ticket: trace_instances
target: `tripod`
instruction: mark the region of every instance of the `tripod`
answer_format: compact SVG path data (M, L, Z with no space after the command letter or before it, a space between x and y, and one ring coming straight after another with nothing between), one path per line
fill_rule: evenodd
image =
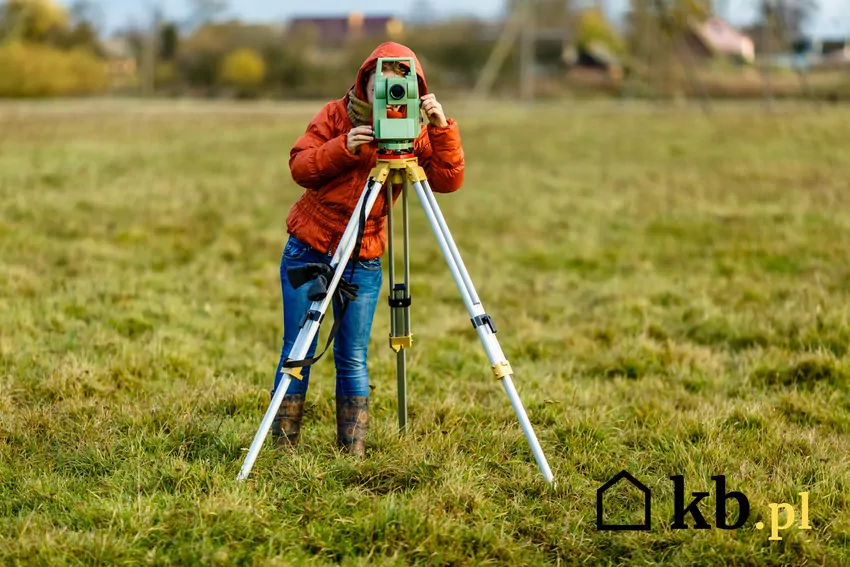
M379 150L378 158L330 264L327 275L334 271L326 293L319 293L302 320L302 326L282 371L282 377L253 441L237 479L244 480L251 470L292 379L301 379L300 367L331 300L337 290L350 257L356 249L366 220L387 179L388 231L390 263L389 273L391 320L389 343L397 358L398 406L399 429L405 431L407 423L406 351L412 344L409 309L411 303L409 276L408 187L413 186L421 203L491 365L494 376L502 383L531 448L538 467L548 483L552 483L553 476L511 379L512 369L505 357L495 336L496 328L491 318L484 310L430 187L423 169L414 155L403 150ZM393 184L402 184L404 263L404 280L396 284L394 262L393 223Z

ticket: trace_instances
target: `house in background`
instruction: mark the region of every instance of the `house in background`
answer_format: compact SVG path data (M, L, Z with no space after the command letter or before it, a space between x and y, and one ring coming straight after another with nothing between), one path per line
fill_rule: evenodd
M125 37L115 37L101 42L101 47L105 55L109 71L111 75L134 75L137 71L137 62L133 46L129 39Z
M365 16L360 13L355 12L343 17L301 17L291 19L286 34L295 35L306 32L315 38L318 47L341 47L350 42L371 37L385 37L396 40L402 37L404 29L401 19L391 16Z
M139 72L136 51L132 41L127 36L120 36L101 41L100 47L104 55L110 82L111 88L117 90L137 87L139 83Z
M826 39L813 42L813 49L820 59L823 66L845 66L850 65L850 40L846 39Z
M791 42L790 48L774 55L774 64L781 68L793 68L805 70L839 68L850 66L850 40L844 39L815 39L808 37L800 37Z
M623 62L604 41L592 41L580 49L570 44L563 50L562 59L567 66L566 78L572 84L574 88L580 85L596 88L618 88L621 84L624 77Z
M850 40L846 39L823 39L814 42L814 48L825 57L828 57L836 55L845 55L850 54Z
M710 60L723 59L735 63L751 64L755 62L755 45L753 40L724 19L717 16L713 16L703 21L695 21L690 24L680 41L679 48L686 50L695 62L706 62Z

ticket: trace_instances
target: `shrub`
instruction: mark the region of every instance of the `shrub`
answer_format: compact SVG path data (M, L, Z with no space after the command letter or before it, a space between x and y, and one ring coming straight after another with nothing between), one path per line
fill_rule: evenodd
M241 48L228 55L223 61L220 79L222 83L235 88L242 94L254 92L265 81L266 69L264 59L253 50L248 48Z
M205 48L201 49L187 50L180 53L177 60L177 70L182 80L192 87L199 87L210 90L216 85L219 75L219 70L221 63L221 58L218 52L214 50Z
M284 45L274 45L265 47L263 54L267 71L266 82L274 90L290 94L295 93L309 85L314 73L313 67L301 48Z
M156 64L154 81L157 87L169 87L174 85L177 80L177 72L175 64L169 61L161 61Z
M89 52L81 49L62 51L47 46L17 42L10 42L0 48L0 97L13 98L66 96L97 94L107 91L109 84L108 73L105 63Z

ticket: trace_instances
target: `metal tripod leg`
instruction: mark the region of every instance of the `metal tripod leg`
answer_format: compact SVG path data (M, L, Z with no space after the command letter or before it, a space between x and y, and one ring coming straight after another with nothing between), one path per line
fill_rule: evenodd
M548 483L552 483L553 475L511 379L512 370L503 353L495 335L496 329L490 316L486 314L476 292L427 180L420 168L414 168L413 184L446 261L462 297L491 365L494 375L501 381L529 444L539 469Z
M302 327L289 354L289 360L301 360L306 357L313 339L325 314L356 245L356 238L361 208L365 207L365 215L367 219L380 192L387 171L383 168L376 168L367 182L338 247L331 261L331 265L334 269L334 275L327 288L327 293L324 299L312 303L307 313ZM239 474L236 480L244 480L250 472L270 429L285 394L293 377L301 379L300 368L283 368L281 380L257 431Z
M403 258L404 280L400 283L396 283L395 262L393 199L393 183L387 183L388 221L389 283L390 293L388 300L390 308L390 333L389 340L390 348L396 353L397 363L397 372L398 420L400 432L405 432L407 423L406 349L412 347L412 339L410 321L410 308L411 300L409 284L410 279L409 268L408 191L409 183L405 174L403 178L402 200L403 222Z

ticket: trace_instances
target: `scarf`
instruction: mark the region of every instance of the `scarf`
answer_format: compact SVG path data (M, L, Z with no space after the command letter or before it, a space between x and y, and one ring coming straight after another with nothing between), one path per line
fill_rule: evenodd
M349 91L348 95L347 112L349 118L352 124L356 127L372 123L373 105L358 98L355 94L354 86ZM387 106L387 118L404 118L404 113Z
M372 106L371 104L356 97L354 87L352 87L348 93L347 114L352 124L356 127L372 123Z

